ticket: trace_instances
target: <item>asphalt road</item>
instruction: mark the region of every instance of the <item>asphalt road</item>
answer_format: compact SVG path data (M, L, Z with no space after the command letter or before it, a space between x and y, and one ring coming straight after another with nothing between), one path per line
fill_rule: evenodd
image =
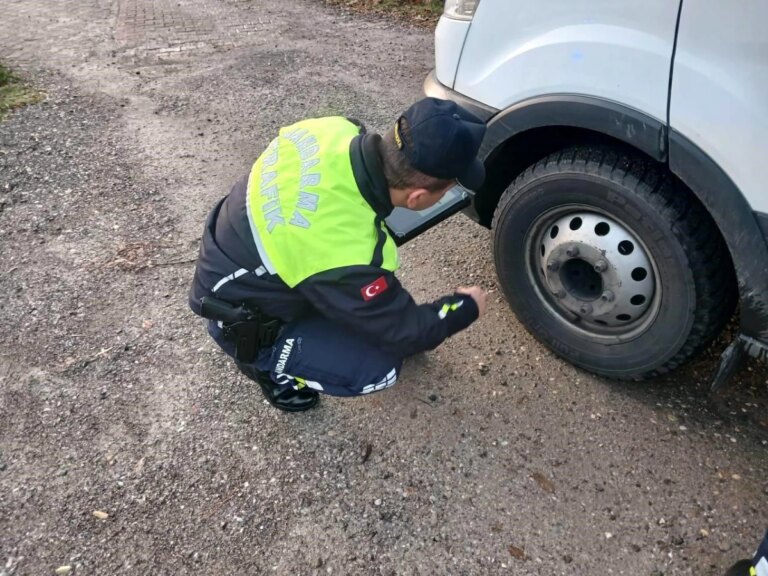
M459 216L406 246L400 278L419 301L435 298L462 284L478 283L492 291L488 316L435 351L412 359L394 389L357 400L324 399L320 408L304 415L283 414L269 407L210 341L185 303L204 215L259 154L279 126L312 115L341 114L358 118L380 131L417 96L432 62L432 34L378 19L365 19L301 0L5 0L0 17L0 57L27 71L47 93L46 101L16 113L0 125L0 523L0 575L89 574L421 574L716 575L754 548L768 518L768 477L765 367L750 363L722 396L707 396L707 380L723 341L670 378L646 384L619 385L587 375L558 359L525 333L498 293L490 250L490 232Z

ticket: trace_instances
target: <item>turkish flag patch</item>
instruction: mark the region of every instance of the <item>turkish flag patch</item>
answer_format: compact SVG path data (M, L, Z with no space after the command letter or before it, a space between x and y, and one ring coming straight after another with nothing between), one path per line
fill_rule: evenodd
M384 276L381 276L373 282L369 284L361 289L361 293L365 301L369 301L384 291L388 289L388 285Z

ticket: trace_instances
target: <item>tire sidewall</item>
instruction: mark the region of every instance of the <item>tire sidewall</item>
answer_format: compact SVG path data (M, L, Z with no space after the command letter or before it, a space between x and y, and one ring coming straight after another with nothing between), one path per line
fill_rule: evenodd
M502 200L496 220L494 248L498 279L511 307L530 331L552 349L572 362L589 370L616 377L632 377L652 371L672 359L687 341L695 320L696 294L694 277L681 240L677 237L674 223L664 217L662 206L654 205L650 190L640 191L641 185L629 186L599 175L575 172L560 172L553 174L534 176L510 187ZM525 250L527 237L538 217L555 208L569 204L594 207L627 225L643 243L655 264L656 285L661 287L660 302L654 319L644 332L629 340L616 336L611 343L591 341L582 332L571 328L542 302L530 276Z

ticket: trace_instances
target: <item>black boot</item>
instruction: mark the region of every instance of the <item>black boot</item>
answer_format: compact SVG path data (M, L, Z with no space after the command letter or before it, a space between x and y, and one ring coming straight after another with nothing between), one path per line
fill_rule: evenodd
M294 390L292 387L281 387L272 381L268 373L258 371L253 366L238 363L237 366L247 377L259 384L265 397L270 404L278 409L289 412L298 412L307 410L317 405L319 401L319 395L316 391L309 389Z

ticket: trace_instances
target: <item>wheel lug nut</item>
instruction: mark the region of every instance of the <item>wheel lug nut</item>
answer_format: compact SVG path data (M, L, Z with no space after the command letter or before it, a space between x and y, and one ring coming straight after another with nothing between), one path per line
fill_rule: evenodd
M614 301L615 300L615 296L613 292L609 290L605 290L607 291L604 291L600 298L602 301L607 302L609 303Z
M556 272L559 268L560 267L558 262L556 261L552 261L547 264L547 270L552 272Z
M599 260L595 263L594 268L595 272L600 273L605 272L603 271L607 270L608 266L607 262L603 260Z
M592 308L591 304L585 303L586 304L582 304L580 308L580 312L585 315L591 315L593 311L593 306Z
M579 255L579 251L578 247L573 246L575 247L568 248L566 251L566 255L569 257L573 258L578 256Z

